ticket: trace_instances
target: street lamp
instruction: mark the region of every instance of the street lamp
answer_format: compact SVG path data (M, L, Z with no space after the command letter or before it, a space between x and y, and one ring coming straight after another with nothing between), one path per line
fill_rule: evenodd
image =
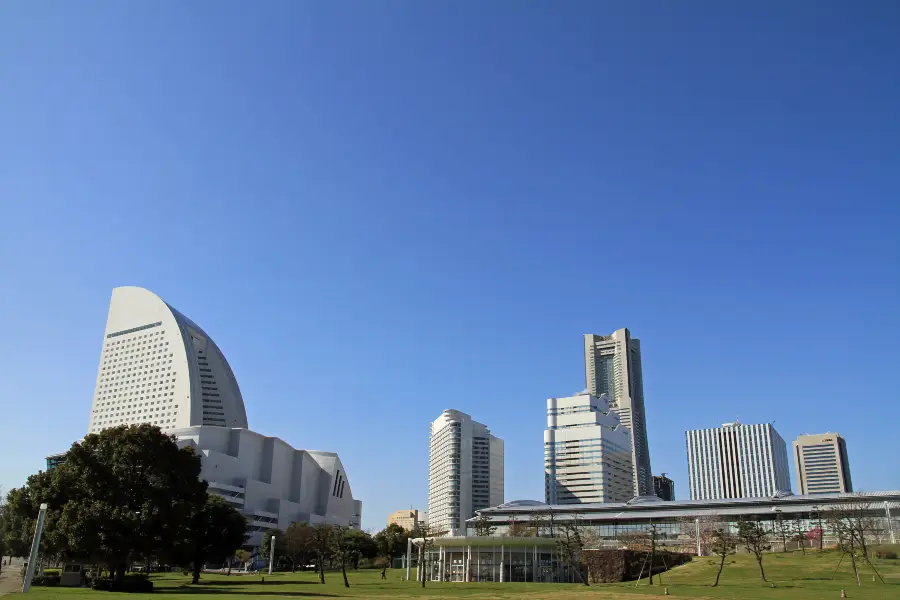
M275 557L275 546L276 536L272 534L270 544L270 555L269 568L268 572L270 576L273 571L273 565Z
M42 503L39 508L35 531L31 548L25 577L23 582L22 591L24 593L28 592L30 589L36 565L38 558L40 542L43 530L46 512L48 507L47 503Z
M890 535L891 544L896 544L895 538L895 534L891 515L890 511L889 502L885 500L884 504L886 512L888 523Z

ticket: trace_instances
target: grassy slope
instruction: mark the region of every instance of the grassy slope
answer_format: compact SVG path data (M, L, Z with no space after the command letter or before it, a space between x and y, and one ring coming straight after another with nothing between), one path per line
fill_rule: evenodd
M405 599L426 596L437 598L463 597L481 600L508 598L553 599L558 600L626 597L632 600L663 595L663 587L630 583L585 587L576 585L503 583L428 583L424 591L414 582L400 582L401 570L393 570L386 581L381 581L378 571L350 572L351 589L343 588L340 573L328 573L326 585L318 584L313 573L275 574L262 584L258 576L204 574L199 586L189 586L186 578L179 575L159 575L154 578L157 592L153 595L156 600L201 600L213 594L233 595L235 600L263 599L267 596L310 598L344 597ZM851 599L900 599L900 561L873 561L888 583L872 583L872 571L866 565L861 566L862 588L856 587L849 564L845 561L834 580L830 579L840 557L837 553L826 552L822 554L768 554L764 562L768 578L776 584L775 589L762 582L754 560L746 555L729 558L719 588L708 587L715 577L716 563L710 558L699 559L662 576L671 596L699 598L779 599L802 600L840 598L840 589L845 588ZM144 596L96 592L84 589L58 588L33 588L30 595L36 600L144 600Z

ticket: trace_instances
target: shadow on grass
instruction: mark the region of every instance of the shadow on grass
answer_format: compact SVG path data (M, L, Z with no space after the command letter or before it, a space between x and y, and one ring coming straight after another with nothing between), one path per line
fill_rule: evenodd
M288 580L271 579L263 584L259 578L247 578L243 580L238 578L227 580L206 580L201 577L199 585L206 586L238 586L259 585L263 586L286 585L304 585L308 584L321 585L318 580L314 581L294 580L286 581Z
M257 589L249 590L232 590L214 587L209 587L202 585L185 585L181 587L159 588L154 590L154 595L159 594L218 594L223 595L282 596L311 597L339 597L334 594L299 591L298 592L284 591L262 591Z

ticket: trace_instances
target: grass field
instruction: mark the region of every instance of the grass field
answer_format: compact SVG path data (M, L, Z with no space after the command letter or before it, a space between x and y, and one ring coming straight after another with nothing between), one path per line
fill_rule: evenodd
M381 581L379 571L350 571L351 588L344 588L340 573L327 573L326 585L319 584L313 573L276 573L261 584L259 576L204 574L199 585L191 586L187 577L171 574L154 576L155 596L158 600L201 600L210 595L231 595L236 600L276 596L306 598L391 598L397 600L422 597L484 600L508 598L567 600L594 598L626 598L630 600L662 596L666 585L671 596L693 598L778 599L803 600L840 598L840 590L845 589L849 598L900 600L900 560L872 560L887 583L872 582L872 572L866 564L861 567L862 586L857 588L849 563L845 562L831 580L841 555L828 551L821 553L767 554L764 561L766 573L774 588L760 580L755 561L747 555L730 557L718 588L710 588L718 565L713 558L702 558L663 574L663 586L630 583L584 586L568 584L492 583L428 583L424 590L415 582L401 582L401 570L389 571L389 580ZM36 600L142 600L145 595L97 592L87 589L34 587L29 594Z

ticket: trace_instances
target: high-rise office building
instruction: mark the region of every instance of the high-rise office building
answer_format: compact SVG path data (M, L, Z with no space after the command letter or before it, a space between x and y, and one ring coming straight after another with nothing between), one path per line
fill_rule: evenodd
M112 426L145 423L156 424L164 431L200 425L247 428L248 424L243 399L235 377L223 354L212 340L200 327L148 290L137 287L127 286L113 289L102 347L88 432L95 433Z
M475 511L502 504L504 500L504 445L503 440L491 434L487 426L472 419L471 415L455 410L445 410L431 425L429 461L429 489L428 512L429 524L434 531L454 535L465 535L465 520L474 516Z
M661 499L667 501L675 501L674 481L666 476L665 472L660 476L653 476L654 490L655 495Z
M644 405L640 340L632 338L628 329L622 328L609 335L584 334L585 373L587 391L597 397L606 394L613 409L618 415L622 423L631 430L633 443L632 454L634 488L633 496L654 495Z
M763 497L771 497L780 492L791 492L786 443L770 423L749 425L736 422L723 424L722 427L687 431L686 436L691 498L700 500Z
M612 409L606 395L597 398L586 391L572 397L547 399L547 428L544 435L545 451L545 495L547 504L569 504L607 502L625 502L634 498L631 431L622 424L618 416Z
M801 435L793 443L796 475L800 494L847 493L853 491L845 440L837 433L812 434Z

